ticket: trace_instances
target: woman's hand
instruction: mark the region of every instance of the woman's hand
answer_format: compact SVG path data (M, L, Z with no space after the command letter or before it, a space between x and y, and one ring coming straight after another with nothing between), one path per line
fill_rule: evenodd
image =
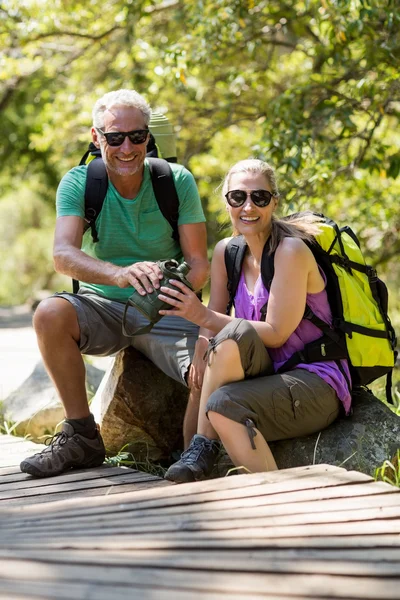
M201 389L203 383L203 379L205 370L207 363L204 357L208 347L208 339L203 336L199 336L198 340L196 341L195 350L192 363L190 366L188 376L188 384L189 388L193 387L197 389Z
M194 292L181 282L170 278L169 283L175 287L173 288L162 286L160 289L161 293L157 297L171 305L171 309L161 310L158 312L162 315L178 316L186 319L198 325L202 325L207 309L201 302Z

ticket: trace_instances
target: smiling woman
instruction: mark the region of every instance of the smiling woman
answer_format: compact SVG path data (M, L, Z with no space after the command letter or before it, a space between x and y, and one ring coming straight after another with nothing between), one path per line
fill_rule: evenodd
M281 365L308 343L318 339L322 333L320 329L304 317L306 303L323 323L331 324L332 319L326 291L326 278L306 243L318 230L317 218L310 215L283 221L275 217L279 194L274 171L270 165L255 158L237 163L230 169L223 183L223 195L236 237L223 240L216 245L212 261L210 301L207 308L200 303L195 295L180 282L174 282L174 291L161 287L161 298L171 305L170 315L179 315L199 325L200 331L191 373L198 386L202 386L198 430L189 447L166 473L166 478L176 482L185 482L210 476L218 452L220 440L236 466L255 472L276 469L276 464L267 442L310 434L325 428L336 419L342 406L347 412L350 407L349 371L346 360L297 364L287 372L277 373ZM235 238L242 241L235 246L244 248L238 285L233 298L235 318L229 314L231 281L228 277L227 263ZM261 262L269 255L274 255L274 273L270 286L265 287L261 274Z

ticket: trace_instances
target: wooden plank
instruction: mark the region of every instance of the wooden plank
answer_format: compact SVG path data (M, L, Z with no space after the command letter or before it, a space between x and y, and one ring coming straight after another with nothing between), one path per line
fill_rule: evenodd
M4 468L17 467L23 458L40 451L45 448L45 445L37 444L19 437L6 435L0 435L0 467Z
M33 560L44 562L96 566L107 565L123 567L142 566L158 568L189 569L208 571L226 571L264 573L321 574L380 577L400 577L400 549L385 549L357 551L325 551L309 549L298 550L290 549L277 551L265 550L251 551L237 550L201 551L193 550L188 552L176 551L156 551L104 552L69 550L54 552L38 549L34 551L21 549L15 550L8 549L0 550L0 559Z
M380 494L358 498L342 498L331 500L322 500L318 499L306 502L294 502L286 501L279 504L268 504L268 498L261 504L263 499L245 498L232 499L230 503L231 507L218 510L219 502L171 507L156 509L140 509L136 510L134 504L124 512L109 513L101 515L75 516L73 520L74 525L82 530L89 528L93 524L99 527L125 527L127 522L140 520L141 526L178 518L190 519L194 522L201 521L210 521L210 528L214 528L213 521L223 522L226 520L233 521L237 519L252 519L267 518L272 523L278 522L283 524L311 522L361 520L373 518L386 518L383 508L389 507L395 509L400 515L400 494ZM71 517L45 518L37 518L0 520L0 531L19 529L23 525L24 533L31 531L38 532L41 528L53 533L71 530ZM254 506L253 500L258 500L258 505ZM373 511L371 516L368 511Z
M261 486L258 490L252 488L255 492L260 490L260 495L236 497L238 492L231 498L200 503L196 502L199 496L194 494L192 504L180 505L178 498L175 505L145 508L143 503L129 502L110 507L105 506L101 512L92 513L90 508L87 515L83 508L79 514L68 512L67 515L48 513L32 516L23 514L16 517L7 514L6 518L0 519L0 529L23 526L28 528L30 523L37 527L48 527L65 523L69 528L72 515L75 523L111 523L125 522L130 519L141 519L154 515L178 515L200 514L205 515L210 519L217 519L225 514L233 516L238 511L253 511L255 516L267 513L272 515L283 514L298 514L310 512L322 512L326 510L336 510L345 502L349 509L365 506L375 507L381 505L397 505L399 496L393 486L377 482L369 485L359 484L288 492L283 495L265 495Z
M129 483L151 481L163 481L161 478L137 471L133 471L129 473L120 474L116 476L108 476L105 474L102 478L73 480L62 483L55 482L49 485L48 481L44 479L44 486L41 480L33 480L31 487L19 489L10 489L7 491L0 491L0 502L6 500L13 500L19 498L26 499L30 497L46 494L47 498L51 495L66 492L76 492L82 490L107 487Z
M79 476L80 477L63 477L60 482L56 478L32 479L30 485L18 483L6 484L0 488L0 501L18 498L25 498L45 494L50 494L68 491L75 491L128 483L132 483L136 481L147 481L162 480L159 477L138 471L132 470L126 470L123 472L109 475L105 469L101 477L97 476L95 478Z
M34 537L39 539L46 538L52 535L74 535L75 531L79 536L90 535L99 535L103 532L115 535L132 533L136 535L140 533L185 531L202 532L226 531L236 529L262 528L268 536L268 528L273 528L304 525L331 524L343 525L360 523L363 527L369 522L374 521L374 528L376 521L389 520L395 525L391 531L393 533L400 531L400 505L396 506L381 506L375 509L370 508L346 511L310 512L305 514L258 517L250 515L246 517L230 517L211 520L201 515L193 518L193 515L167 516L154 515L146 519L142 517L138 523L136 519L126 519L121 523L107 522L85 524L72 520L63 526L43 527L35 527L7 530L2 528L3 539L12 539L21 532L25 539Z
M70 470L58 476L48 478L36 479L25 473L22 473L18 468L18 471L2 475L0 473L0 491L6 491L10 489L19 489L36 487L79 480L95 479L100 477L138 472L137 470L124 467L115 467L105 464L96 468Z
M17 548L0 548L0 558L27 559L75 564L94 564L99 565L106 564L123 566L140 565L151 565L163 567L195 568L197 564L199 569L204 569L205 565L212 570L230 569L239 562L245 571L268 571L270 562L297 561L320 561L326 563L328 570L333 565L343 561L349 564L364 563L369 567L369 563L373 563L373 569L379 569L381 565L399 563L400 555L400 548L371 548L349 549L342 548L330 549L317 549L306 547L301 548L245 549L240 548L211 550L186 549L148 550L144 549L116 550L103 550L95 551L91 550L71 549L60 550L56 553L36 547L35 549Z
M203 592L187 590L183 591L177 590L165 590L158 588L154 590L131 584L128 588L122 585L107 586L87 583L59 582L55 585L39 582L28 582L17 580L1 580L0 598L7 600L86 600L90 599L101 600L126 600L130 598L144 600L253 600L257 598L267 598L271 600L289 600L293 597L286 596L245 594L233 592L228 595L223 592Z
M161 537L172 542L186 542L190 539L197 541L216 540L220 541L235 540L239 545L243 539L261 539L265 542L278 539L302 537L305 539L309 538L333 536L338 537L382 535L381 534L391 535L400 533L400 519L394 520L365 521L346 523L306 523L302 525L283 525L259 526L255 522L235 528L225 525L211 530L207 522L201 523L194 523L183 520L171 523L165 522L143 527L138 524L127 523L125 527L117 528L107 528L103 527L87 530L75 529L72 522L69 535L71 540L70 547L85 547L86 539L90 538L92 547L96 547L97 541L104 541L111 536L118 542L124 543L128 534L133 540L152 541ZM11 548L16 545L47 543L53 544L53 538L50 533L43 531L37 534L33 533L26 534L22 529L20 533L11 532L7 535L2 533L1 546L9 544ZM397 539L400 543L400 534ZM219 526L218 521L214 524Z
M297 596L299 590L302 595L311 598L325 593L328 597L341 598L361 598L375 600L399 600L400 577L386 578L383 586L381 578L368 576L358 577L313 574L301 575L286 573L283 578L281 574L271 573L244 573L235 571L203 572L196 570L188 570L130 567L86 565L66 565L58 563L54 569L54 563L37 561L22 561L13 559L0 562L0 577L18 579L25 581L54 582L62 581L85 582L95 586L101 585L114 586L123 584L128 592L131 585L149 588L155 591L159 589L212 591L226 593L236 592L258 594L272 593ZM92 597L97 597L91 589Z
M67 502L71 501L83 507L87 502L94 498L99 500L121 495L127 493L136 493L170 486L169 482L158 479L147 479L139 480L134 483L117 483L109 486L95 487L92 489L72 490L68 492L48 494L45 488L46 495L38 495L7 500L0 502L1 509L3 508L3 504L12 506L14 510L20 508L24 511L31 506L35 509L40 509L40 513L45 511L46 507L54 503ZM4 511L0 510L0 515Z
M252 496L258 494L273 495L295 491L361 483L369 484L373 483L373 479L361 473L339 469L327 474L324 469L318 466L314 469L306 468L300 473L294 473L295 469L248 475L241 475L220 479L170 486L167 498L164 489L142 492L140 496L124 494L124 504L133 501L149 508L154 507L209 501L236 496L236 489L241 489L240 497ZM80 514L82 502L78 499L59 503L54 502L51 506L46 507L46 514L53 513ZM94 498L86 503L84 513L103 513L105 505L112 506L121 502L120 498ZM25 502L16 508L17 501L13 501L12 507L7 507L4 512L12 513L20 515L23 511L32 514L43 513L43 507L39 506L28 507ZM393 487L388 484L384 484L389 490Z
M400 535L391 533L351 535L340 535L338 531L331 535L323 535L321 530L318 535L310 535L298 537L293 536L269 537L264 531L249 529L244 531L224 532L218 532L218 536L211 532L207 533L180 532L174 535L163 533L157 534L125 535L113 536L112 533L93 536L89 538L80 539L74 535L67 539L60 538L42 539L38 542L23 539L23 535L5 543L0 538L0 547L31 549L38 548L38 543L42 549L60 549L73 548L90 550L91 549L123 550L138 549L154 550L159 549L230 549L239 547L243 549L272 548L302 548L306 547L319 548L381 548L385 547L400 548Z

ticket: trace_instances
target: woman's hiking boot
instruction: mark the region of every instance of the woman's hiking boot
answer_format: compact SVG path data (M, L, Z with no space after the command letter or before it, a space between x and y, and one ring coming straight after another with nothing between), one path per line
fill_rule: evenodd
M48 477L58 475L68 470L76 468L92 468L100 466L104 462L105 456L105 448L101 435L97 429L93 440L77 433L69 422L64 422L61 431L55 434L50 440L48 447L30 457L23 460L20 465L21 471L29 474L35 477Z
M188 448L182 454L180 460L173 464L167 471L165 475L165 479L178 483L192 482L205 479L210 476L212 471L221 446L220 442L216 440L211 440L201 434L196 434L192 439Z

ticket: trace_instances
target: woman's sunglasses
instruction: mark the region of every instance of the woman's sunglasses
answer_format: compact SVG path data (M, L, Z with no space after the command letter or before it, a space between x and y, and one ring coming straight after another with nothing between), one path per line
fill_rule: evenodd
M127 132L105 132L98 128L97 129L100 134L105 137L108 145L113 147L117 147L123 144L126 137L128 137L131 143L135 145L141 144L145 142L147 138L149 130L147 129L142 129L134 130Z
M228 192L225 196L227 201L230 206L235 208L240 207L245 203L248 196L250 196L251 200L255 206L260 207L264 207L270 204L273 194L267 190L260 189L248 192L241 190L232 190Z

